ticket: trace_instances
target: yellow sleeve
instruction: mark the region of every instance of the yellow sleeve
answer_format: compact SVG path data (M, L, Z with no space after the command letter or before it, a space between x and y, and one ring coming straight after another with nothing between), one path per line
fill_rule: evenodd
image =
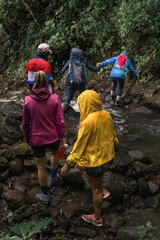
M79 130L77 140L74 145L73 149L69 156L68 155L67 162L70 164L76 163L78 164L80 160L80 159L84 158L85 152L90 136L91 131L91 127L87 126L87 124L81 124Z

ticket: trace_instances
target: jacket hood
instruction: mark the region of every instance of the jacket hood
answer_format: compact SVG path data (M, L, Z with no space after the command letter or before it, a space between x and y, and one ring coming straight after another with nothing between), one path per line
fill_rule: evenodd
M127 58L127 54L123 52L119 55L125 55Z
M39 101L43 101L49 98L51 95L50 91L46 88L45 87L43 88L37 89L33 89L30 94L30 96L31 98Z
M89 114L97 111L101 111L102 109L102 105L101 100L99 96L95 91L91 90L85 90L85 91L81 93L77 100L77 101L79 108L81 117L81 121L83 121Z

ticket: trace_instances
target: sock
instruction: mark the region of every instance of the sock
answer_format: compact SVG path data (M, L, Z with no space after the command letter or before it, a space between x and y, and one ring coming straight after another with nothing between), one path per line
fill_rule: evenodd
M57 169L55 169L51 168L51 177L55 177L57 173Z
M47 195L48 193L48 191L47 186L43 186L43 188L41 185L41 187L43 194Z

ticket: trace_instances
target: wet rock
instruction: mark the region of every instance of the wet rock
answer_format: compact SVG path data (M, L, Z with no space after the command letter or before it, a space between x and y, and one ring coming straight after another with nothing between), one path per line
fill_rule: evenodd
M8 167L8 160L4 157L0 157L0 173L3 173Z
M50 195L50 207L55 207L61 202L61 198L59 197L57 197Z
M0 181L2 181L2 182L9 177L9 169L8 169L2 173L0 171Z
M159 191L159 185L157 184L153 181L148 181L149 188L152 195L157 194Z
M154 211L159 211L160 213L160 194L158 195L152 196L147 198L147 199L144 200L144 204L145 208L152 208L156 210Z
M111 170L115 170L121 172L125 171L127 168L127 166L131 164L134 160L131 159L128 155L128 153L122 152L116 152L116 155L112 162L111 166L110 167Z
M139 162L140 161L136 161L133 165L133 169L137 172L138 176L141 177L145 176L146 172L146 168L148 167L147 164Z
M144 203L143 199L139 196L135 196L134 201L134 205L136 209L142 209L144 207Z
M21 175L24 171L24 161L22 159L18 158L17 158L13 160L8 163L9 171L11 176L17 176Z
M121 174L116 172L108 171L104 174L103 182L103 186L112 194L107 198L107 201L111 202L112 204L116 204L122 201L124 195L125 181L124 176Z
M32 152L31 147L26 143L21 143L13 147L13 151L14 151L16 156L18 157L25 158L26 156L26 158L31 155L33 155Z
M13 222L17 222L19 223L23 221L24 219L28 219L30 217L35 214L35 208L33 206L29 205L23 205L23 206L19 208L15 211L14 212L12 216L12 220Z
M77 236L87 236L91 238L93 238L94 234L94 233L90 228L86 227L72 227L69 232L69 233L73 233Z
M21 121L22 117L22 108L23 108L21 104L18 104L13 101L5 103L4 103L1 108L1 111L4 116L7 116L14 119L20 119Z
M69 230L71 223L70 217L63 216L59 216L58 218L60 227L64 230L67 231Z
M84 181L83 181L81 172L76 168L72 169L70 169L70 170L63 178L64 182L69 185L76 187L79 187L77 188L84 186Z
M52 237L47 240L70 240L68 238L64 237Z
M132 194L136 194L138 191L138 185L136 181L134 180L128 182L127 181L125 190L128 194L130 192Z
M159 234L160 224L159 220L160 216L160 213L156 213L153 209L143 209L145 210L139 209L141 210L133 210L127 213L128 216L125 225L120 227L118 230L115 240L124 240L122 239L129 240L135 240L139 239L138 232L138 227L143 225L146 226L146 223L150 221L152 225L153 226L157 226L157 229L152 232L154 237L157 238L159 238Z
M66 186L62 188L60 187L52 187L49 191L49 193L53 195L54 196L63 197L67 195L70 191L70 187L68 186Z
M160 171L160 165L155 163L153 163L148 166L147 167L145 170L145 172L146 174L155 175L159 173Z
M126 177L130 179L135 179L136 181L139 177L139 175L135 169L134 170L132 166L131 168L129 168L126 174Z
M109 227L115 230L118 230L119 227L123 225L124 225L125 221L126 221L124 216L123 213L111 212L113 213L110 213L106 215L103 216L104 221L104 225L105 227Z
M15 210L24 205L26 201L26 197L21 191L15 190L9 190L5 192L4 192L2 196L3 196L3 197L6 201L8 205L11 210Z
M128 151L130 152L128 153L130 157L131 157L133 161L138 161L146 163L150 163L151 161L150 157L145 155L142 151L138 150L130 150L132 151Z
M15 157L15 153L12 148L7 148L3 149L0 153L2 156L9 160L9 161L14 159Z
M146 179L140 178L138 181L139 191L139 195L144 198L148 197L150 195L150 191L148 183L144 180Z
M32 171L36 171L37 170L37 166L35 160L25 159L24 161L24 165L25 169L32 172Z
M123 206L124 209L129 209L135 205L135 198L132 194L131 196L131 193L128 193L124 195Z
M51 214L46 204L43 203L39 201L38 203L37 201L37 208L35 210L36 214L37 212L39 216L47 217L52 215Z
M87 205L89 206L81 207L75 207L73 212L73 216L75 217L78 217L82 215L83 214L92 214L93 212L93 205Z
M138 113L147 114L151 114L152 112L153 111L144 106L142 106L137 108L136 108L132 110L131 109L131 113Z

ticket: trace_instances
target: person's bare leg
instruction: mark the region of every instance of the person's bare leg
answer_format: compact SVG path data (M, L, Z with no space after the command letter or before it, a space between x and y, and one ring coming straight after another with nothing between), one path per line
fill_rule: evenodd
M58 153L56 152L51 152L51 168L56 169L58 169L59 163Z
M95 215L95 218L98 220L102 218L102 207L103 203L102 192L102 183L103 177L97 178L93 178L88 176L89 181L92 191L92 198Z
M47 181L46 166L46 157L41 157L43 158L35 158L35 160L37 164L38 174L38 178L40 186L42 186L42 187L47 185Z

